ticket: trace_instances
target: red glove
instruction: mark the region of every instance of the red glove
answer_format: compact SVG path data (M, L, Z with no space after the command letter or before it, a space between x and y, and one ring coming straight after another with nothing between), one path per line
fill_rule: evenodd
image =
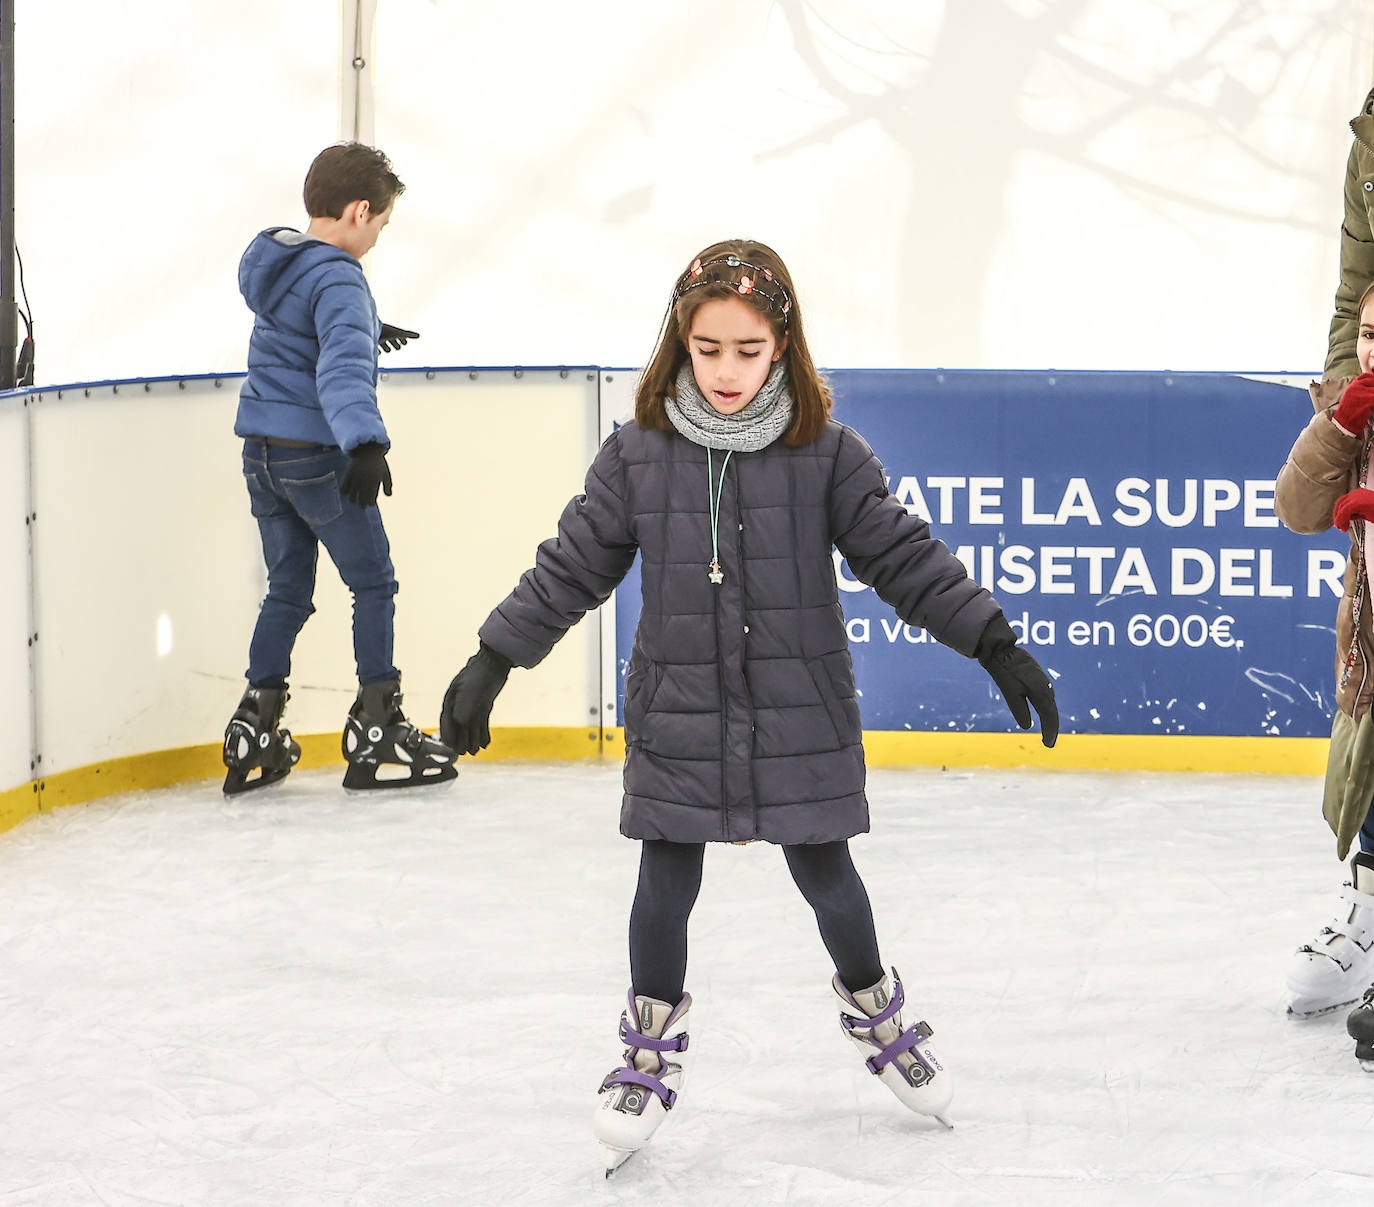
M1333 524L1342 531L1348 531L1353 519L1358 518L1368 521L1374 518L1374 490L1359 488L1346 493L1337 500L1333 508Z
M1334 419L1342 428L1353 435L1361 435L1374 412L1374 373L1364 373L1353 379L1344 389L1334 411Z

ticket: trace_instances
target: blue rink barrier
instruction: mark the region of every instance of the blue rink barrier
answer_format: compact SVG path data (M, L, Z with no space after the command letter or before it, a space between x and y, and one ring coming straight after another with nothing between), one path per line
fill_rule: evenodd
M1016 631L1054 678L1064 731L1079 734L1327 737L1333 708L1334 620L1348 540L1338 531L1302 538L1281 527L1273 512L1274 480L1294 439L1313 414L1304 379L1219 374L840 370L828 375L837 398L836 417L864 435L886 467L890 490L911 512L923 515L979 582L995 594ZM835 555L865 730L999 733L1016 731L1008 711L981 668L900 621ZM640 605L638 562L617 595L618 708Z

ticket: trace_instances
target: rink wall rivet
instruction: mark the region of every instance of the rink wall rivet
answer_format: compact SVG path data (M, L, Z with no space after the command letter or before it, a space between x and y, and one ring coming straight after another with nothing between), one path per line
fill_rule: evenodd
M219 388L223 385L221 379L215 379L214 384L215 388Z
M385 372L380 375L381 381L385 382L390 380L390 376L389 372Z
M517 369L513 371L513 376L517 379L523 377L523 370Z
M366 60L361 57L355 57L352 61L352 65L355 70L362 70L366 65Z
M945 380L945 375L941 373L936 375L936 383L943 384Z
M596 373L588 372L586 376L589 381L596 379Z
M112 394L118 394L119 390L118 385L114 385L110 388L112 388ZM41 395L40 398L41 401Z
M179 380L177 384L179 390L185 390L186 384L184 380Z
M152 388L151 383L145 381L144 388L146 393L150 393Z
M605 380L609 383L614 381L614 375L608 374Z
M568 370L562 369L560 372L560 378L565 379L568 377Z
M1172 386L1173 382L1172 377L1165 377L1164 382L1165 386Z
M63 391L59 390L57 394L58 399L61 400L64 395Z
M474 380L478 379L479 375L477 371L470 371L468 375L470 380Z
M426 376L426 380L433 380L435 377L435 373L432 371L426 371L425 378Z
M84 393L85 397L89 398L91 393L90 388L85 388Z

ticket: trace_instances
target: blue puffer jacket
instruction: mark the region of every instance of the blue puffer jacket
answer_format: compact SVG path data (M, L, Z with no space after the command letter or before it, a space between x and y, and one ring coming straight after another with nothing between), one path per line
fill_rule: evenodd
M249 348L247 377L242 388L234 432L241 436L272 436L338 446L348 452L367 441L390 445L377 404L376 385L380 323L360 262L346 251L288 228L269 228L254 238L239 263L239 286L256 317Z
M533 667L587 610L605 601L641 552L643 605L626 682L626 756L621 831L629 837L686 842L761 839L778 843L816 843L844 839L868 829L863 746L850 656L832 561L832 546L899 616L968 656L999 607L930 529L889 494L881 464L858 433L832 420L813 444L795 449L777 441L758 452L731 455L719 503L718 540L723 583L713 586L706 571L712 555L705 449L672 432L645 430L630 422L607 439L589 471L584 494L568 503L555 536L540 546L535 565L481 626L480 639L519 666Z

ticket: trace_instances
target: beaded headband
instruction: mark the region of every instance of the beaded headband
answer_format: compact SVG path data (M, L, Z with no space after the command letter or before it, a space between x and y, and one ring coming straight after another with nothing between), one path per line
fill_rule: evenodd
M786 328L792 306L792 298L786 286L774 276L769 269L751 264L731 254L704 261L697 258L679 280L673 292L672 301L674 305L690 290L705 285L727 285L741 296L756 294L765 298L772 309L780 315ZM731 269L746 269L736 281L705 274L704 270L720 263Z

